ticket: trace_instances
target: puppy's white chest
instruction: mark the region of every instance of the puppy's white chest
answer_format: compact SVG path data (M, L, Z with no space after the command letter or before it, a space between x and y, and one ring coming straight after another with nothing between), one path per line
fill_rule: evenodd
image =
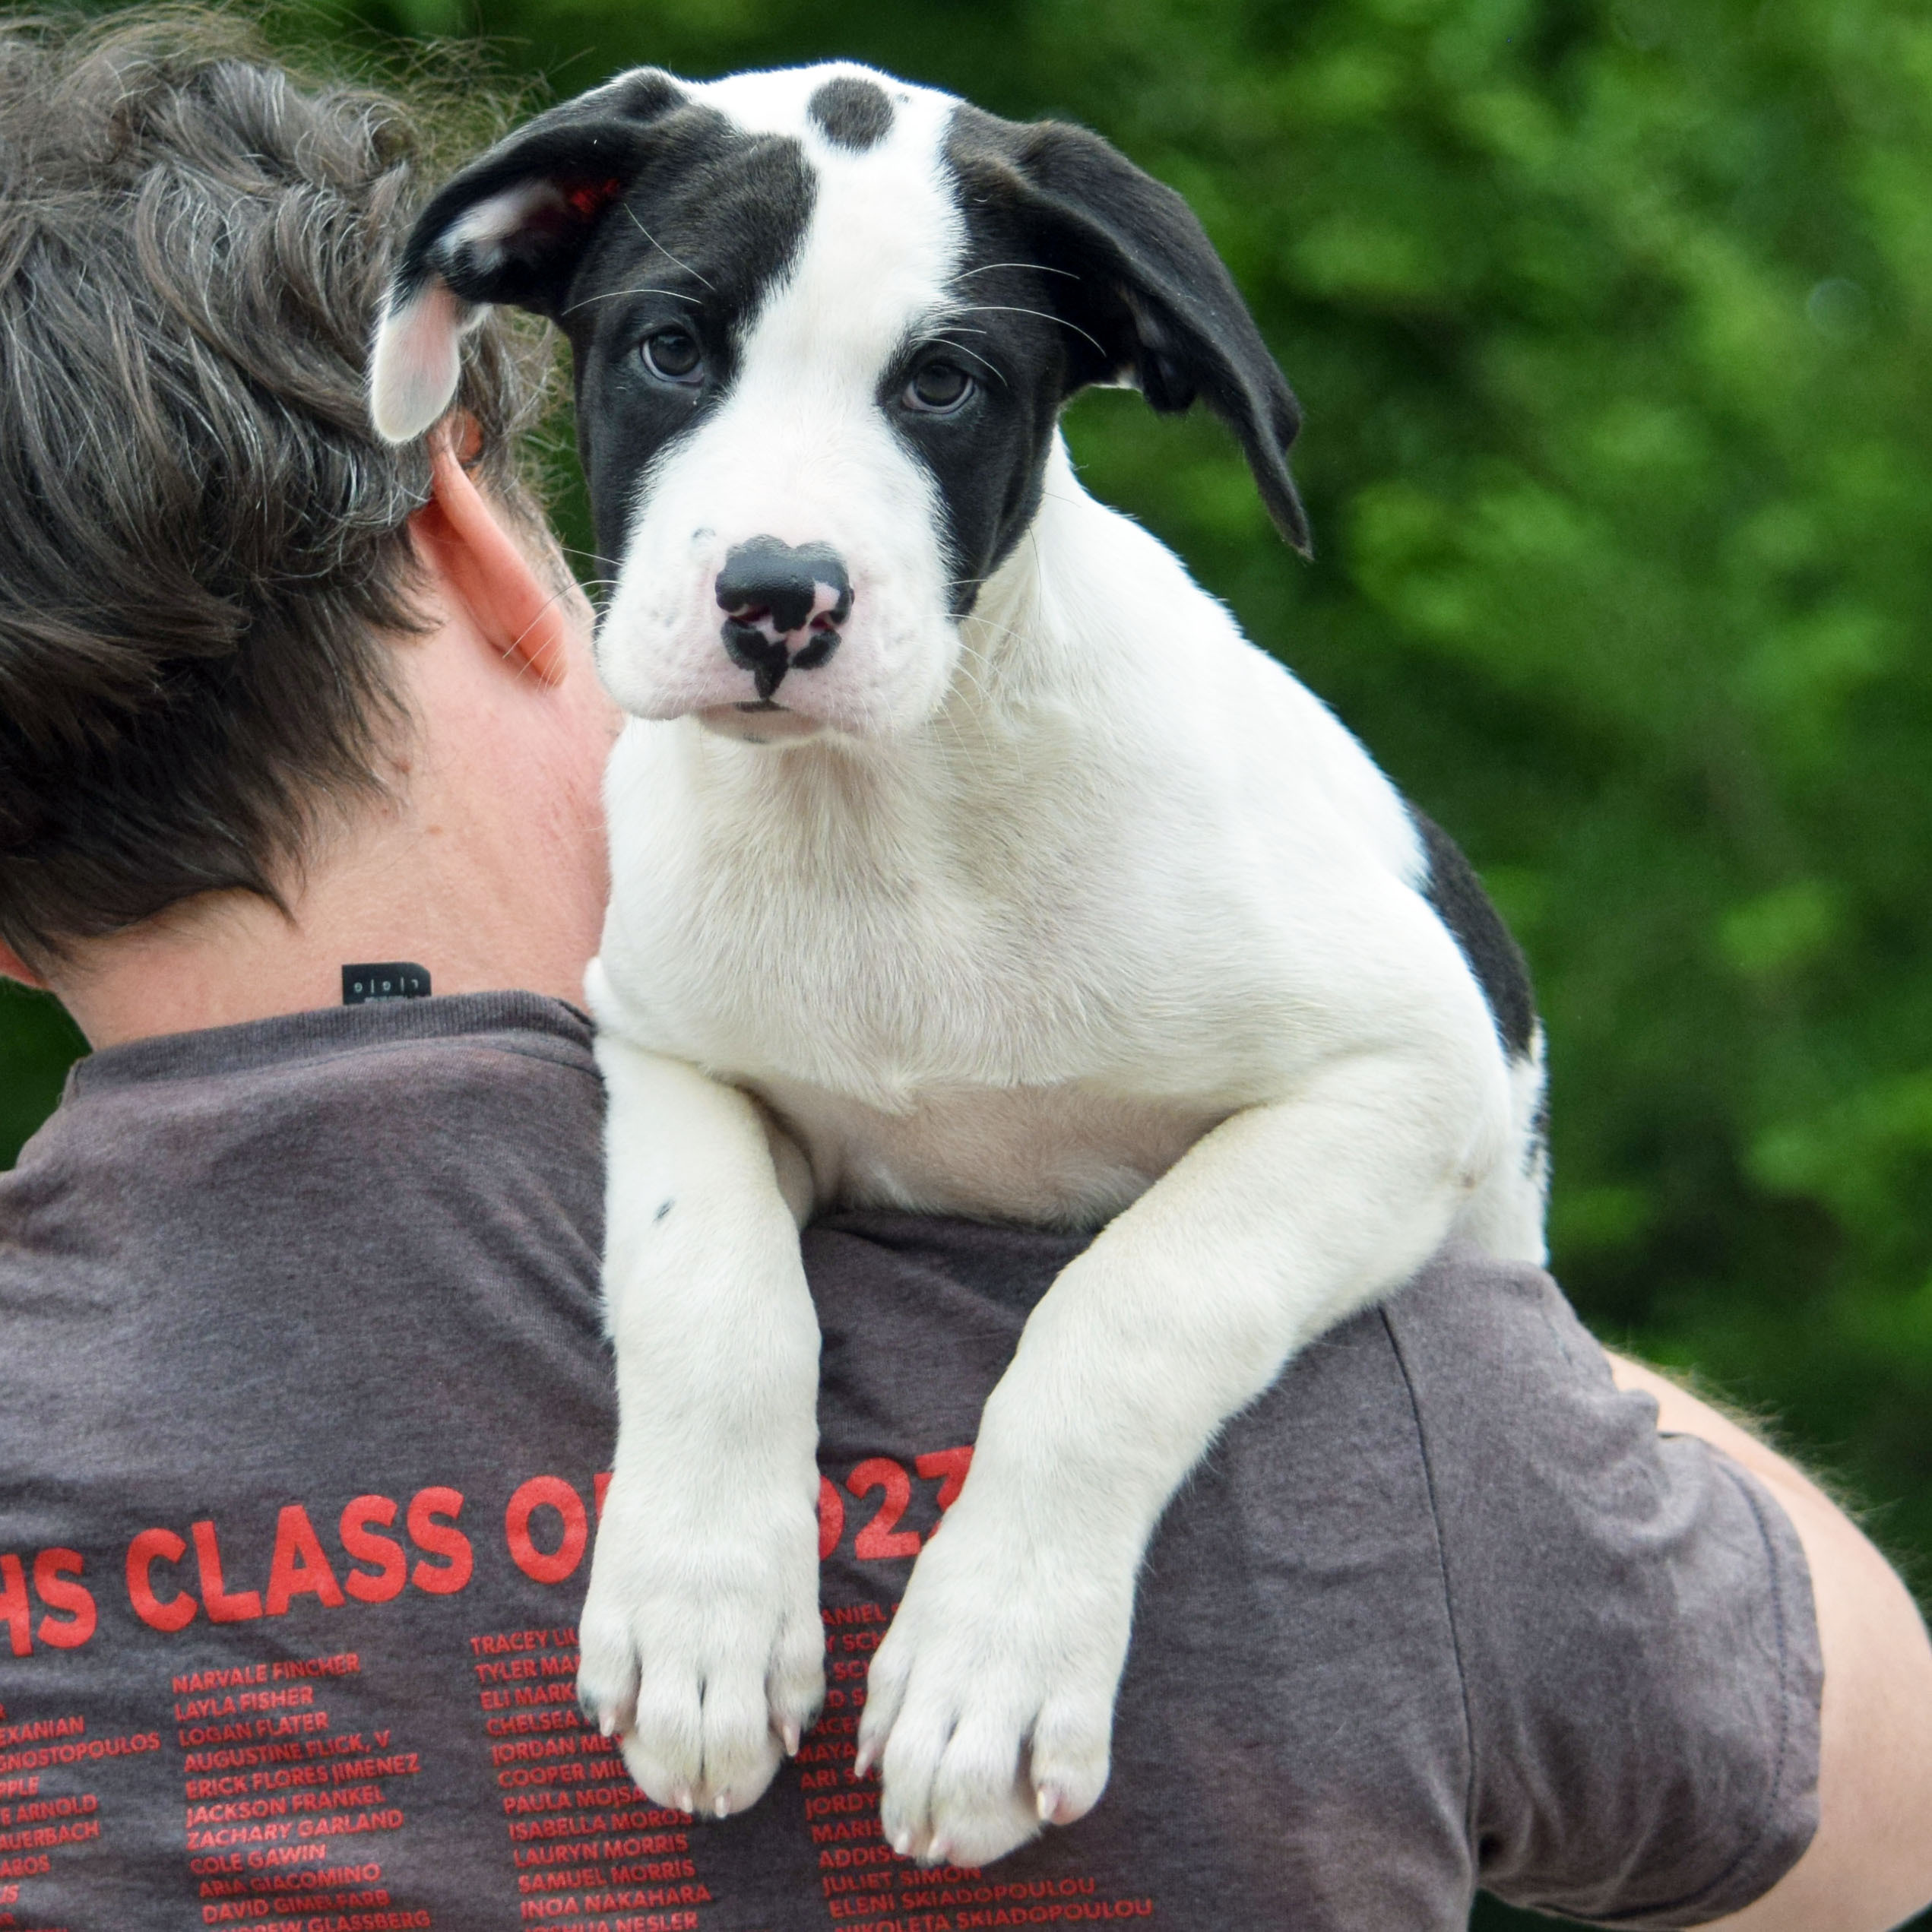
M1281 1007L1295 976L1282 958L1284 936L1262 882L1225 880L1199 861L1179 865L1083 824L1003 823L993 805L970 816L923 787L895 787L809 752L786 754L775 784L711 793L692 781L692 749L664 727L634 727L614 765L611 814L618 878L603 955L626 1031L641 1043L771 1097L790 1115L824 1113L832 1139L873 1138L861 1117L920 1121L936 1160L945 1121L991 1123L999 1092L1081 1088L1092 1102L1054 1113L1063 1131L1086 1119L1129 1161L1148 1133L1164 1145L1166 1130L1123 1127L1115 1111L1129 1097L1198 1121L1270 1091L1292 1047ZM1034 1104L1015 1102L1001 1117L1028 1143ZM827 796L833 790L877 784L876 796Z
M1093 1227L1107 1221L1131 1204L1230 1110L1113 1094L1078 1082L1051 1087L951 1087L923 1091L904 1110L888 1113L838 1094L781 1079L750 1082L806 1151L822 1202L1008 1219L1038 1226Z

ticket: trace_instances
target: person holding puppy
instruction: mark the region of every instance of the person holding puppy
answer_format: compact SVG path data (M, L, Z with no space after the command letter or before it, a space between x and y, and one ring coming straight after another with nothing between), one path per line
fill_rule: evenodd
M645 1799L574 1706L575 1630L616 1415L597 1307L601 1099L578 998L605 895L599 778L616 723L591 664L589 616L516 467L539 377L518 340L485 321L454 410L423 444L391 451L366 427L363 362L379 298L423 188L410 116L367 93L299 85L230 25L176 13L80 32L16 27L0 37L0 965L61 996L95 1048L0 1196L0 1924L139 1929L277 1918L315 1927L971 1926L1142 1920L1183 1928L1459 1927L1476 1887L1576 1918L1631 1926L1883 1927L1932 1897L1932 1649L1904 1588L1854 1526L1789 1465L1668 1383L1603 1357L1544 1275L1446 1253L1395 1301L1326 1338L1244 1416L1168 1514L1142 1579L1108 1793L1090 1816L981 1870L908 1865L881 1839L874 1788L850 1775L866 1666L919 1549L959 1488L983 1399L1074 1239L888 1215L827 1220L805 1237L825 1344L819 1431L827 1707L771 1793L714 1828Z

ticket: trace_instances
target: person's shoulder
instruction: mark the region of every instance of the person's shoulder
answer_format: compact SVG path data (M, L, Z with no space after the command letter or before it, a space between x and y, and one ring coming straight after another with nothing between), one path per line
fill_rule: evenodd
M1674 1493L1680 1503L1714 1481L1729 1485L1702 1445L1674 1459L1657 1433L1655 1403L1616 1386L1607 1357L1548 1272L1530 1262L1496 1259L1467 1244L1445 1248L1379 1313L1412 1401L1446 1535L1476 1547L1492 1538L1506 1552L1515 1535L1532 1528L1542 1544L1554 1545L1568 1531L1594 1543L1662 1507Z
M1661 1434L1653 1398L1617 1386L1606 1354L1545 1270L1459 1246L1445 1250L1379 1313L1413 1409L1458 1614L1474 1633L1526 1616L1545 1634L1656 1620L1646 1639L1659 1649L1694 1577L1718 1595L1756 1580L1778 1582L1765 1560L1795 1549L1788 1525L1759 1486L1731 1460L1698 1437Z
M1652 1411L1615 1389L1605 1357L1547 1272L1533 1264L1496 1259L1468 1244L1452 1243L1438 1253L1403 1289L1310 1343L1250 1414L1273 1455L1290 1449L1332 1463L1378 1444L1383 1455L1414 1463L1429 1482L1439 1534L1459 1533L1459 1506L1465 1491L1481 1491L1500 1504L1507 1500L1497 1479L1527 1465L1567 1466L1595 1481L1614 1443L1640 1452L1651 1434ZM1550 1497L1538 1494L1532 1506L1547 1513ZM1576 1483L1559 1481L1558 1488L1576 1493Z
M1497 1259L1471 1244L1457 1242L1446 1246L1379 1313L1420 1400L1452 1401L1474 1418L1490 1414L1490 1399L1506 1388L1560 1402L1616 1395L1604 1351L1584 1326L1555 1280L1544 1268L1528 1262Z
M1485 1886L1515 1902L1587 1919L1660 1927L1697 1924L1741 1908L1788 1868L1813 1829L1820 1665L1807 1569L1794 1531L1771 1497L1739 1466L1699 1437L1660 1434L1653 1398L1615 1386L1606 1357L1546 1272L1459 1249L1443 1255L1381 1314L1412 1399L1436 1516L1473 1750L1474 1820Z

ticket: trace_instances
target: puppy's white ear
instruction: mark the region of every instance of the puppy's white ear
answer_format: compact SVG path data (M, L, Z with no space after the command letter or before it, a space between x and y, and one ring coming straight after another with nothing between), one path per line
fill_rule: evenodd
M393 444L404 444L423 433L441 418L457 393L461 376L461 340L481 312L462 302L440 278L432 278L384 313L371 354L369 381L372 420L378 434Z
M409 442L432 426L449 407L461 384L462 337L479 323L484 306L505 302L555 318L565 302L569 282L600 220L635 180L657 125L686 100L675 80L656 69L638 69L537 119L478 159L439 192L417 220L393 277L372 344L369 372L371 417L378 434L393 443Z

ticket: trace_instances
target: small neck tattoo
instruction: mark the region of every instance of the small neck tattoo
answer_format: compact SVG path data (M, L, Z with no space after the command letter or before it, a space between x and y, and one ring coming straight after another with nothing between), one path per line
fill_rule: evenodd
M431 994L431 975L423 966L408 961L382 963L345 964L341 968L343 1005L354 1006L377 1001L424 998Z

